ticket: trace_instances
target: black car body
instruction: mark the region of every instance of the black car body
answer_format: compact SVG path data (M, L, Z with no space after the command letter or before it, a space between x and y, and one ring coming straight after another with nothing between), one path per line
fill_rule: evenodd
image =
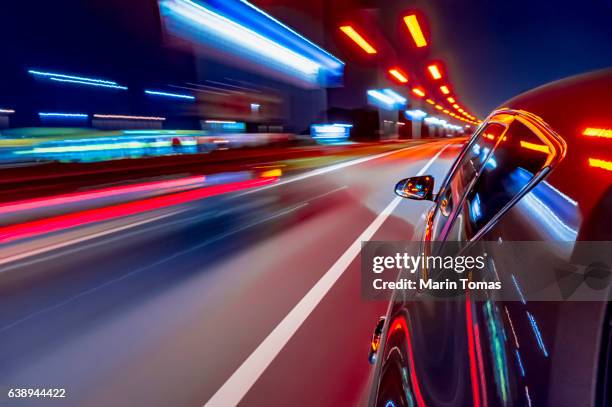
M562 254L569 265L580 242L612 241L612 71L607 70L571 78L541 87L514 98L492 113L479 127L464 148L441 186L428 217L422 242L424 252L451 242L461 247L481 242L521 241L526 242L565 242L567 250ZM515 301L471 300L467 293L463 301L422 302L398 291L389 306L377 353L371 404L379 406L491 406L495 405L556 406L607 405L610 401L610 288L606 285L592 301L532 301L523 297ZM524 276L506 260L496 258L498 278L517 284Z

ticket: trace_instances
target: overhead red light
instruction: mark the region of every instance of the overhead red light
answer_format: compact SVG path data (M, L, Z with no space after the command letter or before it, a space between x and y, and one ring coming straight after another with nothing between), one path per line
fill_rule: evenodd
M367 41L351 26L347 25L348 26L341 26L340 29L343 32L363 49L366 53L371 54L376 54L377 50Z
M391 75L397 79L400 83L407 83L408 81L407 75L397 68L393 68L388 71L390 75Z
M433 64L432 64L427 67L427 68L429 72L432 79L437 80L442 78L442 76L439 69L437 65Z
M446 95L446 94L450 94L450 92L449 88L445 85L441 86L440 85L440 89L442 93Z
M587 136L596 137L608 138L612 138L612 129L594 128L587 128L583 131L583 135Z
M414 94L419 97L423 97L425 96L425 92L420 88L413 88L412 90L413 94Z
M455 104L452 105L453 108L458 109L459 109L459 105L455 103Z
M426 102L429 104L433 105L436 103L431 99L426 99Z
M415 44L418 48L427 46L427 42L424 36L418 20L416 14L412 14L404 17L404 21L406 24L410 33Z
M589 158L588 161L589 161L589 165L592 167L598 168L610 171L612 171L612 162L600 159L593 158Z
M447 99L449 103L453 104L457 102L456 101L453 97L448 97Z

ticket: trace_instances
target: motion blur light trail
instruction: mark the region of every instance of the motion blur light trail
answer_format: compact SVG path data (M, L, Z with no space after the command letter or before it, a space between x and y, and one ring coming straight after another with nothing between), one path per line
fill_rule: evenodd
M35 209L48 208L53 206L86 201L101 198L105 198L122 194L138 192L145 192L171 188L178 188L182 187L195 186L204 182L206 178L203 176L194 176L175 180L159 181L142 183L101 189L97 190L67 194L52 197L38 198L8 203L0 204L0 214L5 214L20 211Z
M0 228L0 243L7 243L18 240L58 231L65 229L127 216L177 205L213 196L271 184L277 181L278 177L267 177L225 184L189 191L122 204L100 209L93 209L75 213Z

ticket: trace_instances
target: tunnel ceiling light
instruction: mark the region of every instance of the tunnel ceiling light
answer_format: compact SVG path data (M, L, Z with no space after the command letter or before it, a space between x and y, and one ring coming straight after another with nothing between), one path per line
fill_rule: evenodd
M427 46L427 42L424 36L418 20L416 14L412 14L404 17L404 21L407 26L410 33L415 44L417 48L419 48Z
M102 114L94 114L92 117L102 119L108 119L131 120L135 120L158 121L165 121L166 119L165 117L147 116L140 116L124 115Z
M48 72L33 70L28 70L28 74L29 73L36 76L41 76L45 77L66 79L85 82L112 85L118 85L117 82L99 79L63 74L58 73Z
M437 125L443 125L447 123L446 121L435 117L427 117L423 120L428 124Z
M433 64L432 64L427 67L427 68L429 72L432 79L437 80L442 78L442 76L439 69L437 65Z
M48 79L52 81L67 83L76 84L99 87L110 88L123 90L127 90L127 87L113 84L100 83L96 82L83 81L79 80L67 79L52 77Z
M377 50L367 41L350 25L342 26L341 25L340 30L348 36L352 40L360 46L366 53L371 54L376 54Z
M177 98L192 100L195 100L195 97L191 95L181 94L171 93L159 91L149 90L145 90L145 93L150 95L166 97Z
M369 103L380 107L386 109L391 110L397 107L398 103L394 98L386 94L381 90L367 90L368 100Z
M412 93L419 97L424 97L425 95L424 89L416 87L412 89Z
M407 110L406 109L405 114L409 119L414 120L420 120L427 116L427 113L421 110L417 109L413 109L411 110Z
M443 113L448 114L450 113L449 110L445 109L444 108Z
M608 171L612 171L612 162L610 161L602 160L604 159L589 158L588 160L589 164L591 167L603 169Z
M595 137L608 138L612 138L612 129L594 128L587 128L583 131L583 135L588 136Z
M435 105L435 101L434 101L431 99L427 99L425 100L428 104Z
M443 94L448 95L446 94L450 94L450 90L449 89L446 85L442 85L441 87L440 85L440 90Z
M456 109L461 113L464 113L464 110L461 108Z
M444 108L440 105L436 104L434 107L438 110L442 111L443 109Z
M11 114L15 113L15 110L11 109L0 109L0 114Z
M455 103L451 106L454 107L452 108L459 109L459 105Z
M382 92L393 99L397 104L405 104L407 101L407 99L403 97L399 94L391 89L383 89Z
M391 74L394 77L401 83L407 83L408 81L407 75L397 68L393 68L388 71L390 75Z
M74 113L68 113L46 112L40 112L39 115L41 117L47 117L68 118L88 118L88 114Z
M456 101L453 97L449 97L448 96L447 101L452 104L456 103Z

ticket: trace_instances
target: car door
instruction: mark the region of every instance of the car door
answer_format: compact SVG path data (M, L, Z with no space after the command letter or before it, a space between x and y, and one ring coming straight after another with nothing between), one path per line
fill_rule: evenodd
M451 250L463 250L469 245L475 246L482 242L482 237L489 231L494 229L498 221L508 211L551 170L560 152L560 146L537 129L528 118L517 115L512 120L507 131L497 144L478 177L467 191L445 238L445 242L455 242ZM505 405L513 404L526 405L532 401L534 389L526 391L521 381L524 374L524 355L508 340L513 334L508 314L510 305L496 301L497 293L486 294L487 300L481 297L476 300L467 295L465 305L454 317L465 321L465 333L468 345L464 351L467 355L469 369L464 373L470 375L471 391L474 404ZM495 267L495 256L489 256L486 273L492 278L499 279L498 271ZM506 280L505 289L515 289L514 285ZM513 238L521 239L521 231L516 231ZM484 280L485 276L472 276L473 280ZM476 247L475 252L485 251ZM534 320L529 325L538 323Z
M503 322L504 308L494 301L472 301L468 294L464 301L415 301L408 298L402 307L393 307L389 324L391 332L390 343L399 355L402 348L410 349L401 357L405 360L412 379L411 396L417 405L500 405L525 404L525 391L516 380L522 373L515 351L506 349L508 336L507 327ZM533 124L525 118L509 113L502 113L492 118L466 147L444 183L428 226L432 230L425 233L425 251L452 255L478 241L483 234L492 228L500 217L549 170L559 146L548 143L533 131ZM394 329L395 324L403 329Z

